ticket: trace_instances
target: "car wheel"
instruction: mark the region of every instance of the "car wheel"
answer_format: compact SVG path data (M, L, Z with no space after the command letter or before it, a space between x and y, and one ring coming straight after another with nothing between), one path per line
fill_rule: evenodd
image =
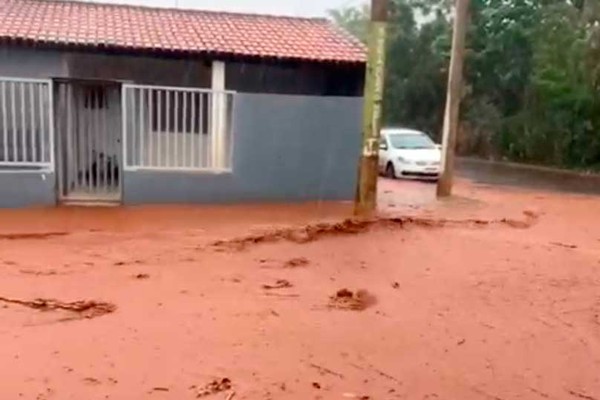
M386 167L385 174L386 177L390 179L395 179L396 177L395 169L392 163L388 163Z

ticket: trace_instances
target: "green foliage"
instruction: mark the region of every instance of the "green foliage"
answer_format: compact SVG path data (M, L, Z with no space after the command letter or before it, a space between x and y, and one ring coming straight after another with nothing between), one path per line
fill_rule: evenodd
M472 0L470 25L468 32L465 68L465 89L461 121L460 150L467 153L576 168L584 168L600 165L600 5L597 0ZM389 0L393 3L390 18L384 119L386 123L414 127L440 134L445 101L451 30L450 0ZM366 40L368 9L364 7L340 10L331 14L337 22L362 39Z
M407 1L394 1L394 5L389 28L388 57L384 104L384 117L386 124L413 127L428 131L435 136L441 132L445 100L447 68L447 55L443 50L449 48L449 41L444 39L447 35L448 25L442 13L429 14L430 20L427 24L419 25L416 17L423 18L423 10Z
M586 61L592 55L590 37L587 24L582 16L582 7L576 7L569 3L557 1L539 8L537 12L538 22L529 36L533 48L529 78L524 88L525 102L519 110L515 118L507 118L507 123L502 134L502 147L504 154L515 159L539 163L547 163L560 166L577 168L596 165L600 160L600 129L599 111L600 99L595 83L595 67Z

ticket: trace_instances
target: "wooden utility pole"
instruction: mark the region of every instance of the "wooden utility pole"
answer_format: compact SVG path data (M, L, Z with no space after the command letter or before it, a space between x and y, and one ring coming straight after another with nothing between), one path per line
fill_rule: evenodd
M387 18L388 12L387 8L388 0L371 0L371 19L369 28L368 47L368 56L366 69L362 133L363 133L361 158L359 168L358 183L354 210L356 216L368 216L376 210L377 200L378 158L382 108L385 64Z
M460 105L463 89L463 70L466 32L467 28L469 0L455 0L455 9L451 58L450 63L443 131L443 139L442 162L443 171L437 186L437 197L449 197L452 193L456 140L459 123L459 117Z

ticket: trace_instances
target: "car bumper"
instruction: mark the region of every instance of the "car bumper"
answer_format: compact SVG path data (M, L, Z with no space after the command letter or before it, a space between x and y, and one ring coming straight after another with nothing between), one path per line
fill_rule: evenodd
M410 177L420 179L438 179L441 173L437 172L426 172L406 171L402 171L401 175L404 177Z
M425 178L435 179L439 177L441 172L440 166L435 166L429 165L425 166L401 164L397 169L399 175L404 177Z

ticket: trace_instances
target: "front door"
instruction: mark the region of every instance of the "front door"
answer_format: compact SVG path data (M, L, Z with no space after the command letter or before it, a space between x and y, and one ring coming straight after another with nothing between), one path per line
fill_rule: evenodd
M122 163L121 136L121 101L120 84L94 81L58 81L55 86L55 101L57 169L59 200L64 203L83 202L119 202L121 198L122 175L121 168Z

